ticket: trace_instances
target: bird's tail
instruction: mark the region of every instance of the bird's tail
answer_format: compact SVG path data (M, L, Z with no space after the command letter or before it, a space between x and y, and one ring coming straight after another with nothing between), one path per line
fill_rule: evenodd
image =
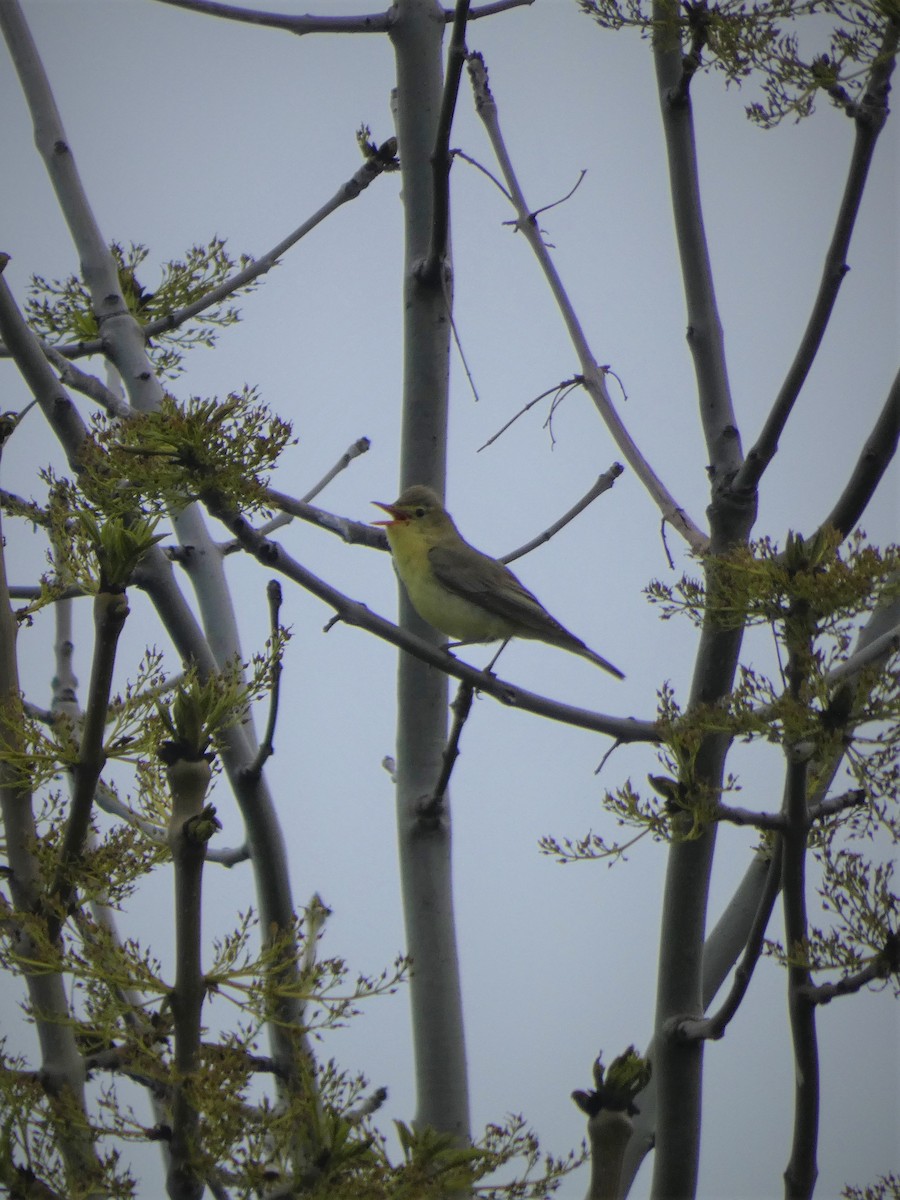
M581 648L574 651L588 659L609 673L620 679L625 679L624 673L606 659L593 651L585 645L581 644Z

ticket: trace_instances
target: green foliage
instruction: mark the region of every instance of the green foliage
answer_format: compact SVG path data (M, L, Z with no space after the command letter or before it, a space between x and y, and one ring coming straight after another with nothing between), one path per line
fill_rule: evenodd
M842 550L842 537L834 530L820 530L811 540L789 532L783 552L769 537L735 548L730 554L706 559L707 584L685 576L673 587L654 581L644 590L651 602L660 606L663 620L682 613L699 627L707 616L725 629L773 623L782 629L801 604L816 625L816 634L832 633L845 645L846 623L900 594L900 547L890 546L882 551L866 542L863 532L854 533Z
M634 1102L639 1093L645 1089L650 1082L652 1071L650 1060L640 1056L633 1045L611 1062L608 1071L603 1065L601 1055L596 1059L593 1069L594 1088L589 1091L577 1091L572 1094L572 1098L579 1108L589 1116L594 1116L602 1110L624 1112L633 1115L638 1111Z
M257 401L255 389L245 388L223 400L194 397L182 404L167 395L158 411L132 415L127 421L110 420L101 415L95 416L92 440L83 448L79 485L91 502L106 511L148 505L157 509L164 505L179 507L213 492L230 503L251 511L265 506L268 475L281 452L291 440L291 426Z
M700 55L701 64L724 74L727 84L757 83L762 97L746 106L749 118L767 128L790 116L797 120L810 115L821 92L851 115L856 115L870 69L888 53L889 23L900 21L900 7L895 0L721 0L709 6L704 0L682 6L672 0L664 21L654 21L652 0L577 0L580 9L606 29L638 28L645 37L678 35L685 47Z
M227 253L225 240L214 236L207 246L192 246L182 260L175 259L164 263L156 290L148 293L135 274L148 258L149 250L143 245L131 243L127 249L115 241L110 247L118 268L119 281L128 310L143 325L169 318L172 324L157 331L148 342L149 358L161 376L172 378L182 372L184 354L195 345L215 346L217 329L234 324L239 320L239 310L231 304L216 303L182 324L178 315L184 308L195 303L237 271L253 261L245 254L236 261ZM86 287L76 276L50 281L37 275L32 278L31 295L26 305L26 316L37 334L50 342L92 342L99 338L99 329ZM231 294L235 296L251 291L256 284L250 283Z

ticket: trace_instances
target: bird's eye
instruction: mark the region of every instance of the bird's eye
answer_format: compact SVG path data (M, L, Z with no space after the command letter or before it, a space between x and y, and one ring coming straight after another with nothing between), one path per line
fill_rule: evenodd
M426 513L426 508L419 506L415 511L415 515L420 518L424 517Z

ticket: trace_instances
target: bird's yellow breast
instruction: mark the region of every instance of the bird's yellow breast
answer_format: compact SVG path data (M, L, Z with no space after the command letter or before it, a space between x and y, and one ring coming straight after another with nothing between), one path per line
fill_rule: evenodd
M429 560L431 541L422 529L409 523L401 523L388 527L386 531L397 571L413 606L422 618L442 632L453 638L469 642L488 642L509 637L514 632L508 622L449 590L435 576Z

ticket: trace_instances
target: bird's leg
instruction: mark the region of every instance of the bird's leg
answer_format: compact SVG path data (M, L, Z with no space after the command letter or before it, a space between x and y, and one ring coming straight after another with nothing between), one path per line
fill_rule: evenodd
M506 638L502 642L498 650L485 669L485 674L493 674L493 669L503 651L509 643L510 638Z

